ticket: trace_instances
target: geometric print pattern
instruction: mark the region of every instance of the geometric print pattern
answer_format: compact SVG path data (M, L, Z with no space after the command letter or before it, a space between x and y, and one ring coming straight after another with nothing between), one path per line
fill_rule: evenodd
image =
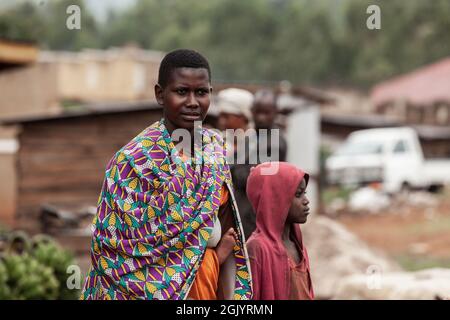
M112 299L117 300L141 299L180 300L186 298L203 258L207 243L213 228L213 222L218 213L220 202L220 191L222 184L226 183L231 190L231 174L225 159L225 153L221 136L212 130L201 129L202 145L195 147L195 162L186 162L182 160L164 124L162 118L143 131L126 145L120 149L108 163L97 207L97 213L92 225L91 266L85 282L81 299ZM233 213L237 228L238 240L233 250L236 268L234 300L249 300L252 296L251 274L237 207L233 198Z

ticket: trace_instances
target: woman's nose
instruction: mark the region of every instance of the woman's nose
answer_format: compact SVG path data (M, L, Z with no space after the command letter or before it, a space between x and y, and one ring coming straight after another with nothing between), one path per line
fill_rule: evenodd
M186 105L189 107L198 107L199 105L198 101L197 100L194 92L193 92L189 94L188 93L187 101Z

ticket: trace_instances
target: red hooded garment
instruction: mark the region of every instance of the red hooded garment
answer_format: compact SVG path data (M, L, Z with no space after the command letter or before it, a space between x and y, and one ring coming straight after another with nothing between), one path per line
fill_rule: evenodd
M253 284L253 300L288 300L291 288L291 275L287 251L281 238L289 210L299 184L304 177L307 184L309 178L307 174L293 165L285 162L273 162L259 165L252 170L247 181L247 194L256 215L256 229L247 242L247 248L250 260ZM306 268L309 281L309 298L313 300L314 296L310 274L309 260L306 249L303 243L299 224L293 224L293 232L299 253ZM264 174L264 170L268 170L270 165L279 167L275 174Z

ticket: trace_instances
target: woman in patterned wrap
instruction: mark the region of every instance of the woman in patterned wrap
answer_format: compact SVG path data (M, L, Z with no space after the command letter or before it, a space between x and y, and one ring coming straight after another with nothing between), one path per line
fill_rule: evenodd
M81 299L228 299L247 300L252 298L251 272L240 220L232 189L230 170L226 161L223 141L218 133L198 126L205 117L210 104L211 78L208 61L200 54L191 50L176 50L166 55L160 65L158 83L155 87L156 100L164 107L164 117L147 128L118 151L108 164L95 218L93 224L93 235L91 249L91 266L85 282ZM192 139L184 148L174 137L178 129L187 130L190 137L197 136L201 139Z

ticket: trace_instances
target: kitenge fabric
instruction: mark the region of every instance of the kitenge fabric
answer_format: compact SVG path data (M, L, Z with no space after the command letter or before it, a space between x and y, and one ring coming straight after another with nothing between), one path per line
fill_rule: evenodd
M220 135L211 130L201 128L202 145L195 147L196 162L188 163L182 160L164 124L164 120L160 120L147 128L117 152L107 165L104 182L98 203L97 213L93 223L93 235L91 247L91 266L85 282L81 299L141 299L178 300L186 298L203 258L220 203L220 191L223 184L231 185L231 178ZM234 248L236 270L234 299L250 300L252 295L250 269L241 228L237 228L238 240Z

